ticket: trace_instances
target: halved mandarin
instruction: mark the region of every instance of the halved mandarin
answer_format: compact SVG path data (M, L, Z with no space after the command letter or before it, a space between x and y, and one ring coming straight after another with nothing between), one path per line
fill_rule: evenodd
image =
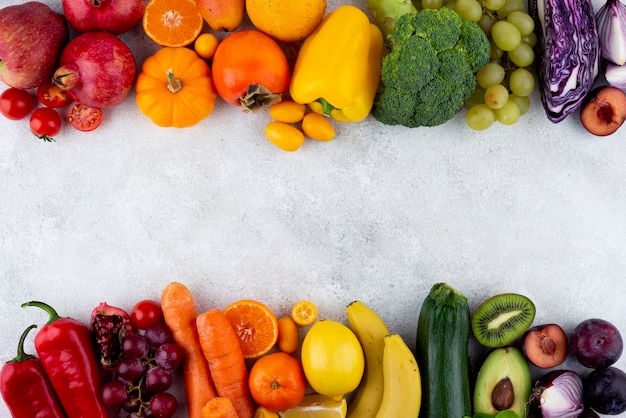
M245 358L257 358L268 352L273 348L277 341L278 335L278 325L276 316L267 305L255 300L245 299L232 303L224 309L224 313L233 327L240 341L242 350Z
M167 47L180 47L189 45L194 42L199 35L203 27L203 18L198 10L194 0L150 0L146 7L142 21L144 30L147 36L159 45Z

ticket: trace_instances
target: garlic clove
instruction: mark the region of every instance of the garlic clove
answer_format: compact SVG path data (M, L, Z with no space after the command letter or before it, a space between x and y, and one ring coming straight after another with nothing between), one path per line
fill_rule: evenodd
M596 20L602 56L615 64L622 65L626 64L626 5L619 0L607 0L607 2L600 8L596 14Z
M608 83L612 86L626 91L626 65L619 65L612 63L608 63L605 72L605 78Z

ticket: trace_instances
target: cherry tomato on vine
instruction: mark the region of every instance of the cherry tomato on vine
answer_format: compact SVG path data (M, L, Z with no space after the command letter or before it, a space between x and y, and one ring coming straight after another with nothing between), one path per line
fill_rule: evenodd
M25 118L35 106L35 99L28 91L11 87L2 92L0 95L0 113L10 120L19 120Z
M68 117L68 122L76 129L83 132L93 131L101 125L103 118L103 109L78 103L74 103L71 107Z
M241 30L230 34L220 42L213 57L212 68L212 73L215 86L218 93L229 104L245 106L252 111L267 104L268 96L284 94L289 89L290 71L289 63L282 49L271 37L257 30ZM245 96L248 101L242 100Z
M138 329L144 330L155 324L163 321L163 312L159 302L147 299L146 300L142 300L136 303L132 309L130 315L132 324Z
M46 107L40 107L33 112L30 118L30 129L38 137L47 141L54 141L52 137L58 134L61 130L62 122L60 115L55 109Z
M61 108L66 106L72 101L67 91L55 86L52 82L48 81L44 81L37 89L37 96L40 102L44 105L48 107L55 108Z

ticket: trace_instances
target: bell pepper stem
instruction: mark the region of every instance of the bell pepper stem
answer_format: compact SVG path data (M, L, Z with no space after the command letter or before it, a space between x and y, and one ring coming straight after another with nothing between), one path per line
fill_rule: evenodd
M34 306L42 309L49 314L49 319L46 325L48 325L57 320L61 318L54 308L47 304L39 301L31 301L22 304L21 307Z
M331 112L336 109L338 109L331 105L328 101L323 98L318 98L320 99L315 100L321 104L323 113L328 116L331 116Z
M24 343L26 338L28 334L32 329L38 326L34 324L28 327L22 334L19 340L16 357L8 362L22 362L36 357L34 355L26 354L24 350Z

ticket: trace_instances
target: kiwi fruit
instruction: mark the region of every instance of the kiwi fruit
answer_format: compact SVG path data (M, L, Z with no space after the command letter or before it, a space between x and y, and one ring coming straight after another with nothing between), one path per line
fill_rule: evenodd
M472 331L477 341L484 346L493 348L502 347L511 343L522 335L531 325L534 319L536 310L532 301L525 296L514 293L504 293L492 296L479 305L473 315L471 323Z

